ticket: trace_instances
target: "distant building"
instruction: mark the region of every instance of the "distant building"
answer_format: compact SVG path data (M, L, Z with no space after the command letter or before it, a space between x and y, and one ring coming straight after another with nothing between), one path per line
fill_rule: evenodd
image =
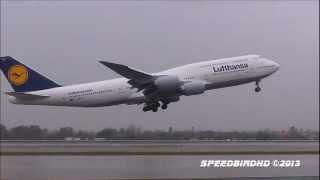
M71 137L67 137L63 139L66 141L80 141L82 139L80 138Z

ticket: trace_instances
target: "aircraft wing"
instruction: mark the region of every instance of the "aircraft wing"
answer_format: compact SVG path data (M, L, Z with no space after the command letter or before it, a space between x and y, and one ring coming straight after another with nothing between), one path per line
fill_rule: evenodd
M146 86L154 81L157 77L145 72L135 69L125 65L119 64L103 61L98 61L102 64L106 66L115 72L128 79L129 79L128 83L129 83L134 87L139 89L139 91L143 89Z
M39 95L26 93L14 92L8 92L4 93L10 96L13 96L19 99L30 100L40 99L49 97L51 96Z

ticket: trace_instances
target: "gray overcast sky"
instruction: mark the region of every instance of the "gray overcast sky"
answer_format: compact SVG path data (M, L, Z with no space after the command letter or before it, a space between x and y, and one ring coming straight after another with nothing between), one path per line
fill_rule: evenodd
M302 128L318 129L319 121L319 67L319 1L266 1L262 2L254 1L203 1L199 2L183 1L168 2L124 1L119 2L103 1L90 2L82 1L20 1L16 2L1 1L1 56L10 55L62 84L74 84L120 77L115 73L99 64L97 60L109 60L129 65L148 72L154 72L197 61L251 54L260 54L281 64L280 70L272 76L262 81L262 93L254 93L254 83L250 84L210 91L201 96L185 97L179 102L170 105L167 111L155 113L143 113L140 106L119 106L89 109L79 108L28 106L18 106L8 103L6 96L2 96L2 123L9 127L25 124L36 124L50 129L65 126L71 126L77 129L99 130L105 127L126 127L131 124L139 125L146 129L166 129L170 126L181 129L189 128L223 130L240 129L261 129L268 128L283 129L292 125ZM13 90L2 76L3 91Z

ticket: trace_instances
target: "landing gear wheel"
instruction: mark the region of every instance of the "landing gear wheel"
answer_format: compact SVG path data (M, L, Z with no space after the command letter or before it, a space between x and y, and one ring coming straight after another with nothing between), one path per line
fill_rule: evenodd
M158 107L156 106L155 105L152 109L153 112L157 112L158 111Z
M163 110L167 109L168 105L167 104L163 104L161 107Z
M143 107L143 111L146 112L148 111L148 107Z
M154 112L157 112L159 107L160 107L160 103L158 102L154 104L152 108L153 113Z
M159 107L160 107L160 103L156 101L148 101L150 102L146 102L142 110L145 112L151 111L156 112L157 112Z
M261 88L260 87L256 87L255 90L255 92L260 92L261 90Z

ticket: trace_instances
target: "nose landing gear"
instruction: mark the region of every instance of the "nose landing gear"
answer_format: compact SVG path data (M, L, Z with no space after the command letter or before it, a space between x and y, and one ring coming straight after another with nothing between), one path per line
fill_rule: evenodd
M255 92L260 92L261 90L260 85L259 87L260 80L258 80L257 82L256 80L256 85Z

